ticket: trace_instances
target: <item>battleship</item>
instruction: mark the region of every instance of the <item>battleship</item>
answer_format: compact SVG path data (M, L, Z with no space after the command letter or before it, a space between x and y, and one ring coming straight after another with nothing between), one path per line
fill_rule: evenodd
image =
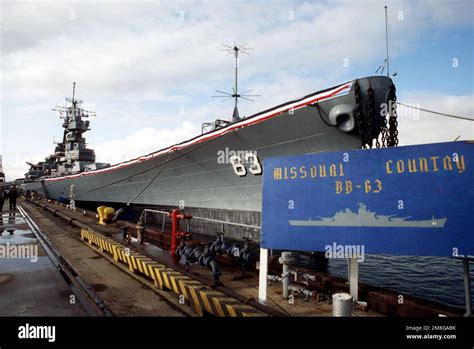
M379 215L367 209L366 205L360 202L357 213L352 212L349 208L347 208L338 212L332 217L317 217L317 220L289 220L289 225L294 226L302 226L306 227L310 226L329 227L381 227L388 228L392 227L397 228L443 228L448 218L442 218L436 219L433 217L429 220L407 220L412 217L395 217L398 215Z
M236 102L233 115L227 120L218 119L203 125L201 134L191 139L134 159L113 165L95 163L94 151L86 148L83 133L89 130L89 122L83 120L87 115L74 95L68 101L70 105L62 108L64 133L63 141L56 146L56 151L43 162L31 165L22 189L40 193L48 198L57 200L60 196L74 198L77 206L85 205L94 206L106 205L118 208L137 208L150 207L163 210L179 207L191 215L260 227L263 161L268 157L346 150L377 146L395 146L397 142L397 124L395 108L388 108L389 112L385 114L381 113L381 108L395 105L396 91L393 81L387 76L372 76L353 80L279 105L250 116L240 118ZM240 231L237 227L228 230L230 237L238 239L247 236L248 231ZM231 156L229 161L218 161L219 154L230 149L241 156ZM199 232L210 233L204 224ZM234 99L243 97L234 89ZM256 228L253 237L259 240L259 232Z

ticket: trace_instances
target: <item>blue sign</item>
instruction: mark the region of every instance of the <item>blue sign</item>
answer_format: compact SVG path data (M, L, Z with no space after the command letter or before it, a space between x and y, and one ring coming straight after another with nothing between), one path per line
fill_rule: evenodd
M327 251L329 246L357 245L364 246L364 253L409 255L474 256L474 142L451 142L414 146L326 153L310 155L270 158L265 160L264 170L261 247L272 249L310 251Z

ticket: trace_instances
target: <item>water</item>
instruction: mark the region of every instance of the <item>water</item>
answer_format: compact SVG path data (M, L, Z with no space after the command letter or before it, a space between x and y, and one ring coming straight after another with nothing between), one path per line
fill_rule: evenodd
M364 263L359 263L359 281L371 285L389 289L421 298L435 301L459 308L465 308L463 268L462 261L451 258L441 257L395 256L387 255L365 255ZM330 274L341 277L347 278L347 261L342 259L330 259L328 269ZM474 280L474 266L471 262L470 269L471 280Z

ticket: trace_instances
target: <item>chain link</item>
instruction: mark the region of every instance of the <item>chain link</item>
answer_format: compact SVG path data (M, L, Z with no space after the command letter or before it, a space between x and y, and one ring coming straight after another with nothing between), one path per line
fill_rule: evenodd
M381 138L382 143L381 145L382 147L386 147L387 145L387 140L388 134L387 136L388 131L387 124L387 118L388 112L384 114L382 119Z
M398 124L396 106L396 100L397 100L395 91L393 88L390 96L392 97L389 100L389 113L390 111L389 119L389 133L388 137L387 146L392 147L393 147L397 146L399 142L398 137Z
M376 131L376 120L377 119L373 120L373 108L374 100L373 91L371 87L369 87L368 92L368 107L367 124L369 132L369 137L367 137L368 143L368 147L372 149L373 143L373 138L375 138L376 134L375 129Z
M360 86L357 81L354 86L355 92L356 116L357 120L362 149L372 148L374 141L377 148L384 147L392 147L398 145L398 125L396 109L396 96L394 87L391 86L388 103L388 111L383 115L379 115L383 118L374 117L374 105L375 101L374 97L374 93L371 87L367 90L368 100L367 113L364 113L361 100L362 100Z
M360 87L357 81L354 86L355 92L356 116L358 125L359 135L361 139L361 148L363 149L365 148L365 144L364 139L365 139L364 132L364 128L362 120L361 106L360 97Z

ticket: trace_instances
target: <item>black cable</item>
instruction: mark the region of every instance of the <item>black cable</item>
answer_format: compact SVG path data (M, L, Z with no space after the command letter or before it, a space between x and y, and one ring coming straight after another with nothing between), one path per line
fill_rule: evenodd
M327 122L325 118L323 116L321 110L322 112L321 106L320 108L319 102L316 102L316 103L308 105L308 107L312 107L317 109L318 111L318 113L321 119L327 126L332 127L337 127L337 125L333 125Z

